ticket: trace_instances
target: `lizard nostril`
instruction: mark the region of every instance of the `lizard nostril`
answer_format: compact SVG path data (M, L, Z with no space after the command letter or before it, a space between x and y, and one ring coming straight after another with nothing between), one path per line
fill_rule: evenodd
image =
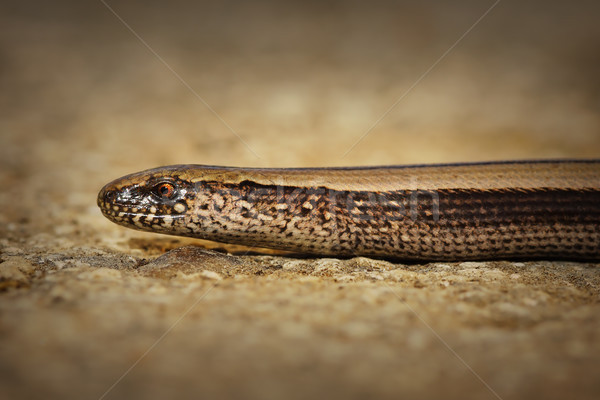
M117 192L113 190L108 190L110 191L106 191L104 195L104 201L108 203L113 203L117 196Z

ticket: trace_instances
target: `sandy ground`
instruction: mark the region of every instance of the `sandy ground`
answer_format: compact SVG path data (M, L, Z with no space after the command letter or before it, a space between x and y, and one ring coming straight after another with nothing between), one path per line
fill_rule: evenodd
M437 263L410 265L360 258L345 260L289 257L205 242L135 232L108 222L95 206L96 193L105 182L130 172L172 163L281 167L395 164L529 158L598 157L600 153L600 29L595 2L500 2L486 14L494 2L204 2L108 2L114 13L102 2L61 2L0 5L0 397L9 399L232 398L269 399L326 398L596 399L600 394L600 267L596 264L545 261Z

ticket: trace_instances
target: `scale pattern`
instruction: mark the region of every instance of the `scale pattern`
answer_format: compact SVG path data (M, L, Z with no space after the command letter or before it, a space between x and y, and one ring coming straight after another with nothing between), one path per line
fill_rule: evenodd
M267 185L250 180L228 183L211 180L191 179L180 169L157 169L151 173L132 175L107 185L99 194L98 203L106 217L117 223L136 229L260 247L275 248L310 254L333 256L367 256L411 260L529 259L536 258L555 259L596 260L600 258L600 188L514 187L492 189L442 188L423 190L339 190L321 186L301 186ZM176 188L175 196L164 200L155 192L156 184L167 181Z

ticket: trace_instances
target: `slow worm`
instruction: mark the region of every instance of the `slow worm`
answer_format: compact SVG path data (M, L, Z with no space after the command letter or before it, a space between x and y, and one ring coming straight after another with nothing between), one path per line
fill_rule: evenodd
M343 168L272 169L179 165L156 168L125 176L106 185L98 194L98 203L104 215L117 224L146 231L199 238L222 242L281 249L316 255L345 257L357 255L411 260L544 259L600 260L600 160L560 160Z

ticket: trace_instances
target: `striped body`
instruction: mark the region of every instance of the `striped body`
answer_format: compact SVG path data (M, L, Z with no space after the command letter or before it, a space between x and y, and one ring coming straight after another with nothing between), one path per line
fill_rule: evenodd
M445 260L531 258L595 260L600 258L600 161L513 162L392 167L297 169L245 169L185 165L157 168L124 177L105 186L99 194L98 203L106 217L119 224L142 230L262 247L268 247L326 256L352 256L357 255L414 260Z

